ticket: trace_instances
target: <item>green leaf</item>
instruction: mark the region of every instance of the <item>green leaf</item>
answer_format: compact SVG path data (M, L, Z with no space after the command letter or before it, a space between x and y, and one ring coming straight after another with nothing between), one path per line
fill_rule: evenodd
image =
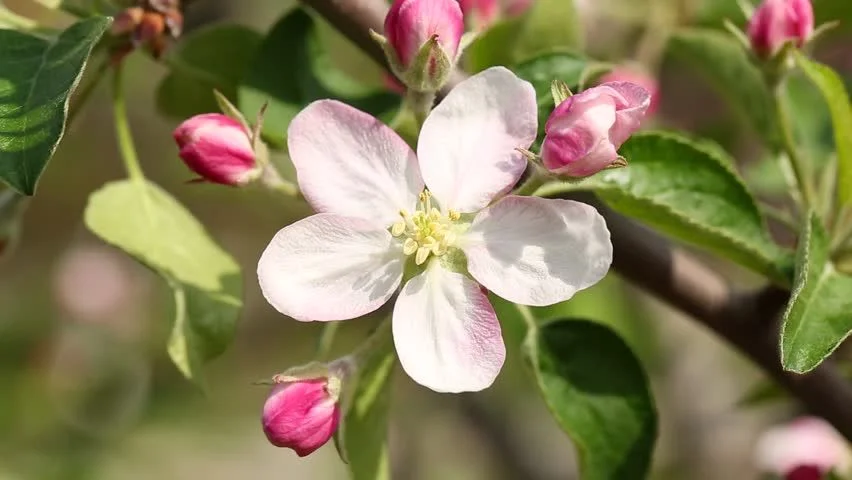
M686 29L675 33L670 39L668 49L670 55L682 62L693 67L706 77L711 83L728 101L731 107L749 121L754 129L769 146L778 144L774 101L761 72L752 62L742 46L729 34L719 31L703 29Z
M817 86L829 108L833 124L835 147L837 151L838 165L837 192L840 201L843 205L852 201L852 107L842 79L838 74L829 67L810 60L800 53L795 51L794 56L797 64L811 81Z
M561 48L568 48L580 51L583 47L583 34L581 21L573 0L536 0L524 15L522 20L521 29L515 47L515 58L522 59Z
M591 63L581 55L564 52L553 52L538 56L517 65L513 69L519 77L530 82L535 89L538 106L539 128L539 135L543 134L546 121L555 107L551 92L551 85L554 80L560 80L566 83L575 93Z
M706 249L765 275L782 285L789 284L792 270L792 254L778 246L769 235L755 201L732 167L732 161L719 147L706 143L697 144L674 134L642 133L633 136L619 151L627 160L629 167L606 170L582 182L545 185L536 194L551 195L564 190L593 190L611 206L622 213L640 220L680 240Z
M331 60L322 50L315 31L316 27L311 17L299 8L285 15L272 29L266 37L239 88L238 107L250 118L267 102L269 102L263 129L264 138L276 145L281 145L285 143L287 129L291 120L301 109L314 100L326 98L340 99L355 107L377 116L395 109L400 103L399 96L386 92L378 92L355 81L333 67Z
M174 291L176 310L174 325L168 345L169 354L178 368L187 378L199 380L203 363L221 354L232 340L242 303L242 283L239 265L209 237L204 228L180 203L156 185L143 180L125 180L108 184L90 197L84 216L86 225L106 242L123 250L164 277Z
M493 66L506 65L511 65L515 63L515 52L514 47L521 30L521 18L511 18L497 22L484 31L478 34L472 44L468 46L464 53L464 60L465 70L473 74L478 73Z
M781 333L781 359L784 369L798 373L805 373L815 368L839 346L852 330L852 277L836 271L830 260L830 242L818 216L812 213L800 240L797 253L795 279L791 297L784 315Z
M347 462L352 480L390 480L390 470L388 444L388 415L390 410L392 375L396 362L396 354L388 337L387 343L373 353L363 366L362 364L354 378L345 381L355 383L354 391L346 406L346 412L339 431L338 446L343 450L342 454Z
M617 480L646 479L649 470L657 432L657 416L647 377L640 363L628 347L613 331L599 324L580 320L559 320L545 325L536 332L531 332L525 345L525 352L532 366L538 386L549 408L562 429L573 439L580 456L582 478L588 480Z
M39 178L56 149L64 133L69 100L80 79L92 49L109 26L111 19L103 17L97 17L75 23L56 38L48 40L11 30L0 30L0 149L0 178L20 193L31 196L34 192Z
M262 41L262 35L249 28L238 25L215 25L194 31L183 38L179 44L169 52L164 60L171 70L158 87L156 95L157 106L160 112L166 115L181 119L187 118L194 115L219 111L218 107L212 90L218 90L230 100L236 102L238 84L247 71L251 61ZM254 119L257 113L256 109L247 117Z

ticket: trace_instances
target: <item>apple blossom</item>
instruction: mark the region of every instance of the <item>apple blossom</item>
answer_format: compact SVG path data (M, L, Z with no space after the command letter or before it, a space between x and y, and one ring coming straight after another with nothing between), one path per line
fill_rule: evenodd
M810 0L765 0L756 11L750 20L747 33L754 51L761 57L768 57L777 53L786 42L793 42L797 47L801 47L810 37L814 30L814 13Z
M845 441L831 425L818 417L801 417L785 425L772 428L763 433L756 444L755 459L758 468L763 472L777 475L787 480L820 479L831 471L841 474L849 473L852 462L852 455Z
M617 163L620 159L617 150L638 128L650 104L650 94L639 85L627 82L611 82L594 87L568 98L557 106L548 119L545 129L546 134L541 151L542 163L550 172L571 177L586 177Z
M465 20L476 28L482 28L491 24L496 20L500 13L500 5L498 0L459 0L459 4L464 15Z
M180 156L188 167L207 181L232 186L242 186L258 178L261 174L261 169L257 163L250 132L238 121L221 114L203 114L191 118L182 123L174 132L174 137L180 149Z
M329 321L351 319L373 312L398 293L392 316L393 339L402 367L416 382L439 392L479 391L491 385L502 367L506 354L498 320L482 286L507 300L525 305L542 306L564 301L603 278L612 261L612 247L605 221L592 207L575 201L503 195L514 186L526 168L526 158L517 150L529 147L537 136L537 109L534 87L500 66L473 76L457 85L424 121L415 153L399 135L370 115L334 100L320 100L306 107L289 125L288 147L304 197L318 213L281 229L274 237L259 259L258 276L263 295L276 310L299 321Z

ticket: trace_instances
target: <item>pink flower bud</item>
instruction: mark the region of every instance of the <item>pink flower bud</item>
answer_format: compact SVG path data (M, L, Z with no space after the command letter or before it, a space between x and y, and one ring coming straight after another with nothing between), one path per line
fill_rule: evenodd
M395 0L386 17L384 27L387 40L395 52L403 68L409 68L421 50L432 37L436 36L438 44L450 62L454 65L464 27L463 15L457 0Z
M326 443L333 435L337 428L340 418L340 410L338 402L339 385L330 385L329 378L316 378L282 383L275 386L267 399L263 409L262 422L264 433L273 445L292 449L301 457L308 455Z
M755 460L758 467L762 472L777 475L787 480L797 480L820 479L830 471L834 471L840 474L847 474L852 463L852 456L844 439L824 420L814 417L802 417L786 425L774 427L766 431L758 440L755 452Z
M602 76L598 81L599 84L618 82L629 82L640 86L646 90L650 96L650 103L646 115L651 116L656 112L659 106L660 96L660 91L658 82L654 77L639 69L628 67L619 67Z
M240 122L221 114L205 114L193 117L182 123L174 132L174 137L180 149L180 156L191 170L200 175L202 179L210 182L234 186L240 186L258 178L260 172L249 134Z
M498 0L459 0L459 4L464 15L464 19L472 26L477 29L485 28L494 22L497 18L500 12L500 6Z
M617 150L638 128L650 104L650 95L643 87L629 82L613 82L594 87L568 98L553 111L547 122L545 129L546 135L541 152L543 164L551 172L572 177L583 177L591 175L616 163L620 159Z
M748 24L748 35L754 50L760 57L769 57L776 53L786 42L791 41L798 47L802 47L814 31L814 15L810 0L765 0L756 11Z

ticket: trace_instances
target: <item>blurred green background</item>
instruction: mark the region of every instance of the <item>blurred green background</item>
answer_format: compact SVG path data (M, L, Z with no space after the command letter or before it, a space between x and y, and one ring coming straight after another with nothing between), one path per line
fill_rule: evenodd
M26 213L21 244L15 255L0 264L0 479L234 479L238 478L341 479L346 474L331 444L306 459L268 444L260 428L260 411L268 389L251 383L310 359L321 327L284 319L261 299L253 271L260 253L276 230L310 212L304 204L265 192L186 183L192 176L178 158L170 133L179 120L159 114L154 93L169 68L137 54L129 62L131 120L146 174L182 201L241 264L245 273L246 304L233 346L207 369L206 392L186 382L167 359L163 343L171 322L171 298L165 285L153 274L90 235L80 220L88 195L107 181L124 176L115 145L106 81L70 128ZM651 375L661 421L654 479L755 479L751 460L753 441L764 427L796 411L793 404L778 402L769 407L743 407L737 403L763 378L758 371L708 332L611 274L606 281L579 295L562 311L610 324L627 338ZM495 387L479 394L439 395L412 383L401 371L397 373L391 432L394 479L441 480L548 480L577 478L572 444L550 417L527 375L517 352L521 326L509 315L502 319L510 357ZM781 176L763 156L752 134L692 67L668 56L662 41L658 64L645 66L660 73L661 109L654 121L659 127L684 129L717 140L743 163L739 166L757 192L770 199L784 187ZM644 32L659 25L696 24L720 29L723 18L744 23L734 0L583 0L581 0L576 0L585 28L589 56L618 63L634 58ZM212 23L237 23L264 32L293 4L292 0L198 0L187 12L188 31ZM379 70L325 28L323 38L338 66L362 81L381 85ZM848 75L852 70L852 38L840 28L819 45L817 57ZM803 85L797 115L803 126L830 138L823 107ZM336 348L343 354L368 334L370 319L344 324ZM815 3L818 19L852 19L852 1L822 0ZM737 283L754 284L756 279L724 262L716 266ZM10 8L38 17L46 13L27 0L5 0Z

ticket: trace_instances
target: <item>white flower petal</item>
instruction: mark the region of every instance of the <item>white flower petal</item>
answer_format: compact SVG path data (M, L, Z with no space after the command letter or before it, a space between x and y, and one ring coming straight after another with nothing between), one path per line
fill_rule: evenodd
M411 279L402 289L394 309L392 322L394 342L401 364L409 376L418 383L436 391L453 393L482 390L491 385L502 367L505 359L505 349L496 315L485 294L477 283L465 276L445 269L434 260L425 272Z
M351 319L370 313L385 303L397 289L401 281L404 261L398 242L385 230L377 228L369 221L332 214L317 214L287 226L276 234L260 258L257 271L261 290L267 301L281 313L301 321L327 321Z
M497 196L507 191L517 182L528 162L515 148L529 148L537 136L537 106L534 88L503 67L494 67L463 81L434 109L424 123L418 142L418 156L426 185L445 209L452 208L461 212L472 213L484 208Z
M592 206L569 200L508 196L478 214L460 245L467 255L469 271L476 280L499 296L516 303L535 306L551 305L569 299L578 291L597 283L606 275L612 260L612 246L608 229L602 216Z
M292 120L288 132L288 146L290 155L297 172L300 189L313 208L318 212L368 219L386 228L396 220L401 209L413 209L423 186L415 154L405 141L391 129L370 115L338 101L322 100L310 104Z

